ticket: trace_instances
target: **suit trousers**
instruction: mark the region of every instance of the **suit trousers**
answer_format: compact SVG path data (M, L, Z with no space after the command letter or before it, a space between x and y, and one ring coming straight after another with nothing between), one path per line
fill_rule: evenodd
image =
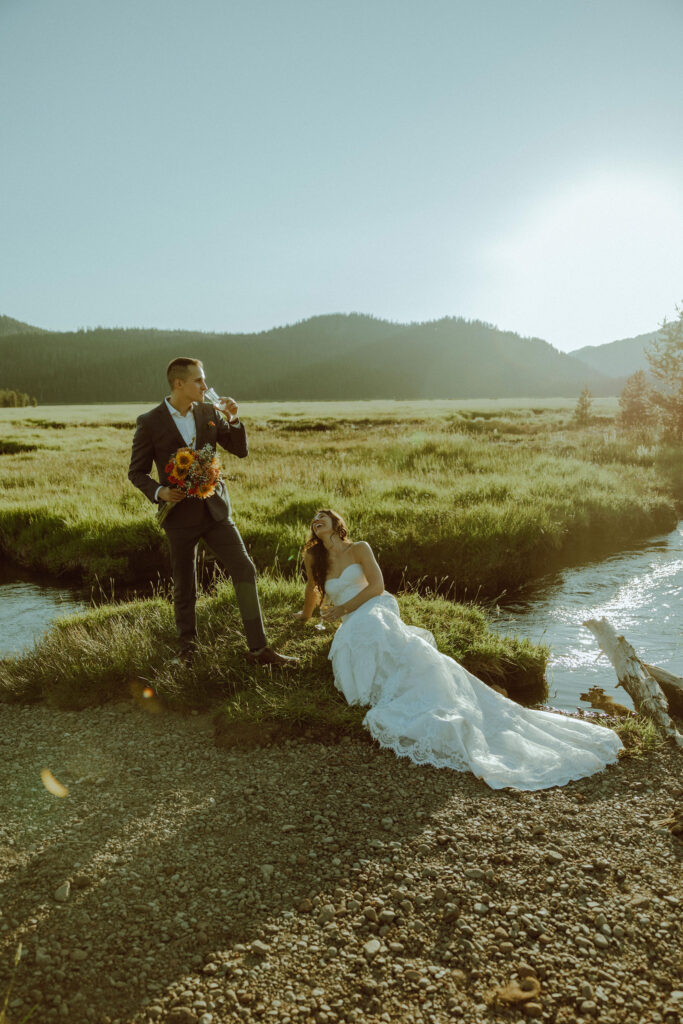
M186 649L193 645L197 637L196 616L197 579L196 560L197 544L201 538L214 553L220 566L232 580L249 650L258 650L267 645L256 584L256 571L237 528L231 519L215 521L204 502L203 522L190 526L173 527L171 514L163 525L169 542L174 588L174 607L176 626L181 648Z

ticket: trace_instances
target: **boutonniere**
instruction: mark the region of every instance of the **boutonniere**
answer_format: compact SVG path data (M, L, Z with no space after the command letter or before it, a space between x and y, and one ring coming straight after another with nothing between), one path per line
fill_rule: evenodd
M216 425L214 421L213 420L209 420L208 422L208 426L213 428Z

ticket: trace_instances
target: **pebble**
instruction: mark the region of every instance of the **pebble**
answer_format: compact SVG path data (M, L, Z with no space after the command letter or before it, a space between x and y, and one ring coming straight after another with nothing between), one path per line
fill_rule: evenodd
M67 879L54 893L54 899L59 902L65 902L69 899L71 891L71 884Z
M363 949L364 954L367 959L371 960L378 954L381 947L380 941L376 939L372 939L364 944Z
M318 923L322 925L323 924L328 923L334 920L336 916L336 911L333 904L325 904L323 907L318 917Z
M197 1024L198 1019L196 1014L187 1007L179 1006L170 1010L166 1018L166 1024Z

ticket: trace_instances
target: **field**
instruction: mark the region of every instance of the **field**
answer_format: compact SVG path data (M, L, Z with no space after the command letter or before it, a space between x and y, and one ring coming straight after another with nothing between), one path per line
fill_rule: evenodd
M243 406L252 451L246 461L225 456L224 466L238 523L262 577L262 598L272 641L303 659L295 680L264 689L239 655L242 640L229 585L219 579L199 606L202 649L194 669L179 682L166 666L173 652L173 625L167 590L165 544L148 503L126 480L130 443L138 406L50 407L0 411L3 433L0 462L0 545L7 556L32 570L98 584L100 592L117 595L137 586L140 598L91 610L86 616L62 622L26 657L4 661L0 686L5 700L45 700L61 707L80 707L127 694L133 679L152 679L156 693L168 704L202 706L222 699L221 729L230 736L250 722L258 729L300 726L355 728L361 716L338 700L326 655L330 634L294 626L291 614L301 602L300 550L316 507L336 507L348 520L352 535L372 542L390 588L398 592L405 618L434 630L439 646L489 682L501 684L525 704L544 699L547 650L493 634L481 609L453 602L496 598L556 566L597 554L674 526L683 493L678 453L655 447L647 437L622 436L613 429L614 401L596 403L596 423L580 430L571 422L572 405L559 399L542 403L478 402L292 404Z
M368 403L257 405L243 407L252 452L246 461L226 456L224 464L236 518L259 569L294 570L312 513L320 506L337 508L348 521L353 536L367 539L377 552L390 587L398 590L403 583L439 590L457 598L499 597L551 568L597 554L672 527L683 486L675 477L676 460L660 449L617 435L610 425L615 403L604 400L598 425L580 431L571 426L571 406L559 400L542 405L502 402ZM3 437L0 461L0 546L7 556L30 568L101 584L107 589L141 583L166 572L165 548L148 503L129 483L126 476L132 430L139 406L94 406L1 410Z

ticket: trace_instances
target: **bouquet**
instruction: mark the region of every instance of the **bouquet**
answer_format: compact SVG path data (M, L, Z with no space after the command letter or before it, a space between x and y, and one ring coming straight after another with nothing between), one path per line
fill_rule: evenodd
M221 469L220 462L211 444L206 444L203 448L196 450L186 447L179 449L165 467L169 485L183 490L187 497L194 497L204 499L211 497L215 492L221 477ZM174 502L162 502L157 513L158 521L161 525L174 506Z

